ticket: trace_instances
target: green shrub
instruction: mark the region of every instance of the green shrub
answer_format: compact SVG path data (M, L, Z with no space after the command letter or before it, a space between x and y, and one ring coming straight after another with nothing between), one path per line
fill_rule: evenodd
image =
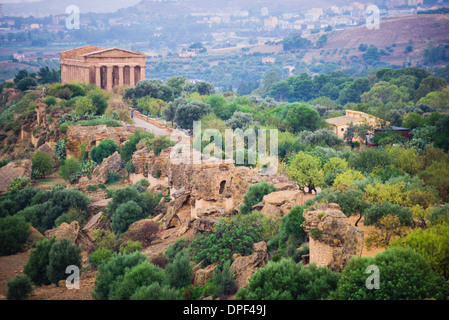
M77 100L75 104L75 108L74 111L76 115L81 115L79 116L86 115L93 115L97 113L97 109L94 105L92 99L91 99L87 97L83 97L83 98Z
M99 186L98 188L98 185L88 185L86 188L86 190L90 192L94 192L98 190Z
M22 91L25 91L31 89L29 88L37 87L37 80L31 77L26 77L22 79L17 83L17 88Z
M108 207L108 211L111 216L111 224L113 229L116 234L121 234L125 232L132 223L153 214L154 208L160 201L160 196L151 194L147 192L140 193L137 189L132 186L119 189L113 192L112 197L112 201L109 202Z
M59 176L63 179L67 181L72 181L76 175L76 174L80 168L80 164L79 161L72 157L64 161L64 162L60 167Z
M250 279L247 287L239 290L236 296L236 300L319 300L326 299L337 287L339 275L323 267L317 267L313 263L305 267L300 263L296 263L290 259L282 259L277 262L270 261L265 267L257 270Z
M116 234L121 234L125 232L132 223L139 220L144 218L143 211L141 207L133 200L127 202L120 205L114 212L111 217L111 225L113 229Z
M70 207L67 212L64 213L57 218L54 223L56 228L57 227L61 225L61 224L65 222L65 223L69 224L74 221L77 221L80 226L84 225L86 221L87 216L85 212L84 212L78 208Z
M122 160L126 163L131 160L133 154L137 149L137 145L141 140L145 138L149 138L154 139L154 134L140 130L136 130L132 136L130 136L129 141L124 144L120 147L120 153Z
M71 217L76 217L78 216L77 220L82 219L81 221L85 220L88 216L87 206L90 202L90 198L84 194L80 191L74 188L68 189L63 188L63 189L56 190L51 194L51 199L48 204L49 206L42 220L42 226L45 230L53 228L55 224L56 219L63 214L68 212L72 208L76 208L76 211L71 213Z
M14 254L20 251L23 246L27 240L31 232L29 228L30 224L26 222L23 217L15 216L8 216L0 219L0 255L7 255Z
M95 281L95 287L92 293L92 297L97 300L108 300L110 296L111 290L113 287L117 287L120 283L124 276L126 271L131 269L147 260L147 257L141 253L136 252L129 255L115 254L111 260L107 263L99 266Z
M262 201L263 197L264 196L277 190L273 185L269 184L264 180L260 182L250 186L247 193L245 195L243 200L243 204L240 209L240 214L247 214L251 212L253 206Z
M387 152L383 150L378 149L368 148L369 149L362 150L355 153L353 158L352 156L349 160L350 166L359 171L364 172L370 173L377 167L383 167L387 165L391 164L391 160Z
M161 151L169 147L170 147L174 146L174 142L172 141L168 138L164 136L160 136L156 137L151 137L145 138L140 141L139 145L141 144L149 151L153 151L155 155L160 155Z
M221 297L233 294L237 291L238 287L236 282L234 278L234 274L231 268L231 261L227 260L229 261L224 262L221 269L217 268L214 273L212 280L217 286L217 290L214 294L215 297Z
M111 231L102 229L97 229L93 231L92 236L94 242L98 250L99 249L107 249L111 250L115 248L117 239L116 238L115 234Z
M173 262L168 265L165 270L166 270L169 279L170 285L176 288L181 288L186 286L190 284L192 280L192 266L187 254L182 253L178 253Z
M36 178L44 177L50 173L53 169L55 165L55 160L49 155L43 152L39 151L35 153L31 159L32 163L32 170L38 172L38 177Z
M427 229L421 229L419 228L415 231L408 234L405 238L399 241L398 245L403 245L406 247L412 248L422 255L427 260L434 271L442 275L449 280L449 225L447 222L443 224L434 225Z
M49 263L46 270L47 276L50 281L55 284L58 284L59 281L67 278L66 269L69 265L74 265L81 269L82 264L81 261L81 248L76 246L68 239L65 238L53 244L50 250L49 255Z
M53 228L57 219L65 213L65 217L61 218L60 221L64 222L76 220L82 224L88 218L87 206L90 202L90 198L77 189L67 189L62 186L57 186L51 191L38 191L34 192L35 195L29 195L25 206L25 202L19 206L17 215L23 217L42 233L46 230ZM25 189L22 193L33 194L32 189Z
M150 184L147 179L142 179L138 181L131 187L133 187L140 193L141 193L145 192L150 185Z
M259 211L254 211L249 214L245 215L240 215L239 218L242 223L250 225L253 224L260 224L262 231L261 236L263 241L267 242L276 236L279 232L281 220L278 216L273 218L267 216Z
M375 257L355 257L351 259L344 269L336 291L334 297L335 299L352 300L412 300L435 299L447 299L449 295L449 286L443 276L435 273L431 268L429 262L417 252L409 248L393 248L377 254ZM366 268L372 265L379 267L379 289L373 290L368 289L365 285L367 279Z
M306 234L302 226L304 220L303 215L303 207L296 206L286 215L282 218L280 226L280 231L278 235L272 239L269 243L269 247L274 247L279 248L278 252L284 256L291 257L298 263L297 259L301 257L295 256L297 252L297 248L301 245L305 238Z
M67 132L68 126L72 125L72 123L70 122L64 122L60 124L59 128L60 132L65 134Z
M32 285L31 281L28 276L24 275L18 275L15 277L6 284L8 285L7 298L9 300L23 300L27 298L28 298L32 291Z
M55 145L54 150L53 150L56 156L58 157L59 161L64 161L66 158L66 151L65 147L66 145L66 141L65 139L63 140L59 140Z
M51 283L47 275L46 270L49 263L49 256L52 245L57 241L54 237L50 239L44 239L38 242L35 248L31 250L30 256L28 261L24 268L24 272L31 280L35 285L47 285Z
M43 101L46 105L50 107L51 106L53 106L57 104L57 99L53 96L47 96Z
M121 180L122 178L118 173L114 172L107 171L107 183L108 185L112 185Z
M141 287L136 290L130 298L130 300L182 300L176 289L169 287L171 286L163 285L161 286L157 281L148 286Z
M388 202L384 202L380 203L374 205L366 210L364 214L365 219L364 221L364 225L374 225L383 217L389 214L392 214L397 216L402 224L408 226L413 226L413 220L412 211L408 208L404 208L399 205Z
M93 105L96 109L96 115L100 115L104 114L105 111L108 106L108 103L104 96L101 93L95 92L90 94L87 97L91 99Z
M89 258L89 262L95 267L97 267L102 264L107 263L112 259L113 255L113 254L112 250L105 248L99 248L91 254Z
M133 161L128 161L125 166L125 168L128 173L128 174L135 173L135 168L132 162Z
M129 240L121 244L119 251L123 254L129 254L135 252L140 252L143 248L141 242Z
M223 262L232 259L233 254L240 253L243 255L249 255L253 252L252 248L254 243L261 241L262 227L260 223L253 223L249 224L241 222L237 217L231 220L222 219L216 224L213 232L196 236L193 240L191 246L193 253L192 259L197 262L203 261L203 266L209 265L217 261Z
M78 121L74 124L78 125L78 124L82 126L92 126L105 125L109 127L121 127L122 125L120 122L114 119L106 118L95 118L97 119L84 120Z
M115 142L115 141L111 139L109 140L101 141L98 146L94 146L91 150L90 152L90 156L92 160L98 163L102 163L103 159L108 157L117 151L118 147Z
M87 147L89 142L88 141L84 141L78 146L78 150L76 155L77 159L78 159L83 162L86 160L88 160L88 153L86 150Z
M165 252L165 255L169 260L173 261L175 257L179 253L185 249L190 245L189 241L185 238L178 238L174 243L169 246Z
M134 293L141 287L148 286L154 283L158 283L161 285L168 285L168 280L164 270L154 265L147 259L145 261L131 268L126 270L123 276L118 276L117 280L113 283L109 297L110 300L129 300Z
M7 191L13 193L32 186L32 181L27 177L20 177L22 178L17 178L13 179L7 189Z

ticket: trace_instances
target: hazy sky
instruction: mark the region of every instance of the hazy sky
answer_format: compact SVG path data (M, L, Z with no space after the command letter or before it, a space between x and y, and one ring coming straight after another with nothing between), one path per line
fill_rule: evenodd
M54 14L65 13L65 8L69 5L77 5L82 12L113 12L119 9L134 6L142 0L0 0L0 3L4 4L3 9L3 15L22 16L27 16L32 15L38 17Z
M0 3L10 3L25 2L31 2L40 1L38 0L0 0Z

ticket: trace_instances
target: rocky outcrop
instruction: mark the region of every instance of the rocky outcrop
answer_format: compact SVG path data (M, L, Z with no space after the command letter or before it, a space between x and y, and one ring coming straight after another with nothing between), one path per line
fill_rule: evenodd
M341 210L338 204L332 203L315 210L308 210L303 213L305 221L303 224L304 230L309 234L309 257L311 263L315 263L319 266L325 266L334 271L340 272L349 260L354 256L358 256L362 255L364 235L361 229L350 224L347 218Z
M220 220L210 217L202 217L195 220L193 226L193 234L208 232L212 232L214 229L215 225Z
M100 200L89 204L88 207L88 212L91 214L96 214L100 211L104 211L107 210L109 202L112 201L112 197L108 199Z
M6 191L10 184L12 180L17 178L26 177L31 178L32 169L32 165L31 160L26 159L24 160L20 160L9 163L0 169L0 195Z
M31 232L27 240L27 244L31 244L33 246L39 241L45 238L39 231L32 226L31 227L31 224L29 228Z
M6 101L6 104L8 104L13 101L19 98L21 94L21 92L19 89L11 88L3 88L0 99L2 101Z
M258 169L241 166L235 166L233 162L224 162L211 158L205 158L196 151L191 151L190 156L176 152L176 147L171 147L163 150L159 156L155 156L152 151L148 151L144 148L136 151L131 159L136 172L129 179L135 181L145 177L150 183L149 191L165 193L169 188L171 200L167 205L166 215L163 219L164 228L185 227L190 224L195 228L196 232L206 232L213 227L213 220L203 219L205 217L216 219L237 213L250 186L255 183L265 180L273 185L278 189L278 193L266 199L260 209L269 216L282 216L289 212L294 206L302 204L303 198L296 183L293 182L282 176L262 174ZM191 142L189 138L185 145Z
M111 228L108 217L102 212L99 212L91 218L83 228L82 231L91 239L93 239L93 232L98 229L111 230Z
M86 151L90 151L92 147L98 145L102 141L112 139L119 146L128 140L130 135L132 135L136 127L131 126L117 127L107 127L106 125L90 126L85 126L77 125L75 126L69 126L67 130L67 141L66 146L68 153L77 153L80 145L85 142L89 142L87 146Z
M262 241L253 245L254 252L248 256L242 256L239 254L234 255L234 261L231 266L231 269L233 269L238 289L242 288L247 286L249 280L253 274L257 269L262 267L268 262L267 247L266 243Z
M69 224L65 223L65 222L56 228L49 230L45 231L45 237L50 238L54 236L59 240L65 238L70 240L81 247L85 251L91 251L94 249L95 245L93 241L93 232L98 229L111 230L109 220L103 212L99 212L90 219L81 230L78 221L73 221Z
M212 278L214 273L216 269L219 265L218 261L217 263L210 265L203 269L199 269L194 271L194 285L202 287Z
M276 191L264 196L262 201L258 204L253 207L254 210L260 211L266 215L273 218L278 217L282 217L290 212L292 208L298 205L302 205L304 201L304 195L302 191L296 190L286 190L282 191Z
M121 170L124 164L119 153L117 151L111 155L103 160L101 164L94 169L92 173L92 177L93 178L89 179L95 183L104 184L108 182L108 172L112 173L114 172L116 173Z
M65 223L65 222L56 228L49 230L45 231L45 237L50 238L54 236L58 241L64 238L71 240L72 242L81 247L83 251L90 252L94 251L95 245L89 234L94 230L92 225L88 230L80 230L80 227L77 221L73 221L69 224Z

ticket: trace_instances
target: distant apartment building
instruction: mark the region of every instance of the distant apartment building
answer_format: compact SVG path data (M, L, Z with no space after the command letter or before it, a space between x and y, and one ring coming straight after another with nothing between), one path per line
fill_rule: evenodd
M18 60L21 61L25 58L25 55L22 53L14 53L13 56L13 58Z
M320 17L324 15L324 10L321 8L312 8L305 13L305 17L306 21L311 22L316 22Z
M423 1L425 0L408 0L408 5L411 6L419 6L417 5L423 6Z
M387 8L390 9L401 6L406 6L406 5L410 6L414 6L423 5L423 0L388 0L387 3Z
M275 63L276 59L275 57L263 57L262 59L262 63L267 64L271 64Z
M193 51L182 51L184 52L180 52L179 51L178 56L182 58L186 58L193 57L197 55L197 53Z
M279 21L277 17L273 17L274 16L264 19L264 29L267 30L274 30L277 25L278 25Z

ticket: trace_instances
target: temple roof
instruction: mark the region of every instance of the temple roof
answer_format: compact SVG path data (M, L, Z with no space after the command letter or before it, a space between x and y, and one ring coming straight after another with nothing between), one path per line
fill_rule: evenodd
M104 48L96 46L87 45L85 46L60 52L61 59L65 59L84 60L91 57L132 57L146 57L146 55L141 53L131 51L119 48Z
M105 50L104 48L96 46L86 45L88 46L85 46L60 52L62 58L66 59L70 59L83 60L83 55L92 52L96 52L101 50Z

